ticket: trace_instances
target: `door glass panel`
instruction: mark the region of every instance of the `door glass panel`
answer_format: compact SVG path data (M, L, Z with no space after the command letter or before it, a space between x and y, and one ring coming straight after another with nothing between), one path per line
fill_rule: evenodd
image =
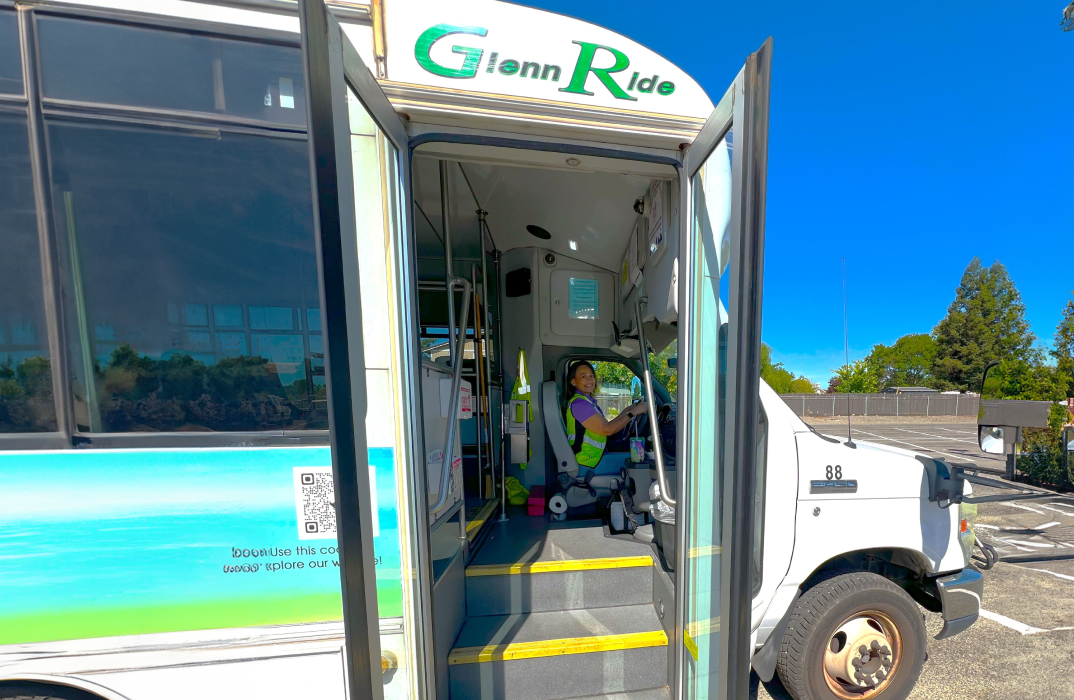
M0 433L53 431L57 430L43 302L40 254L26 116L0 113L0 213L0 326Z
M223 133L211 138L168 131L55 122L48 125L57 236L64 282L63 308L71 367L76 425L85 432L231 431L327 429L326 396L320 329L306 320L320 317L307 148L305 141Z
M297 126L305 124L306 106L301 51L296 47L258 43L119 24L60 17L40 16L37 23L40 46L43 95L47 98L211 113Z
M405 279L402 193L398 151L373 120L360 100L348 86L348 109L360 284L367 395L366 435L369 451L373 520L373 539L382 655L389 664L396 660L396 671L386 678L385 697L412 697L412 666L402 661L413 663L417 631L416 524L420 522L412 506L415 501L409 474L408 358L405 323L401 319L401 293ZM460 545L459 528L444 527L441 540L433 539L434 557Z
M691 364L690 401L688 459L690 467L689 488L685 498L686 550L684 560L684 685L686 698L706 698L717 687L720 659L721 600L723 475L726 464L725 435L733 434L732 413L725 410L727 388L734 378L729 376L727 363L729 264L731 245L731 203L732 199L731 134L730 130L690 181L692 194L690 230L693 259L689 304L695 315L689 357Z
M20 44L16 12L0 9L0 94L23 94L23 89Z

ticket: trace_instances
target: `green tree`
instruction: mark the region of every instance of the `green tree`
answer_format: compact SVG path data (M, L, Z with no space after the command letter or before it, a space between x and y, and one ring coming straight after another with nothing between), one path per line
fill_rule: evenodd
M1074 300L1068 300L1064 309L1062 319L1056 329L1054 340L1054 347L1050 353L1056 361L1055 373L1061 394L1060 398L1074 397Z
M775 391L779 394L798 393L815 393L817 386L804 376L796 377L780 363L773 363L771 358L772 350L769 345L762 343L761 354L761 378Z
M650 370L654 380L660 383L671 395L673 399L677 396L677 368L669 368L668 359L677 357L677 340L672 342L658 354L649 353Z
M621 363L617 362L603 362L597 361L592 363L594 367L594 372L598 383L598 387L606 385L624 387L629 387L634 377L633 372L627 367Z
M816 393L818 389L818 385L802 375L791 382L789 393L800 394L805 394Z
M855 360L852 364L832 370L835 374L830 383L829 392L840 393L872 393L878 391L877 375L866 359Z
M984 367L991 361L1010 357L1027 359L1035 338L1025 317L1025 306L1005 267L998 260L986 269L976 256L966 268L946 316L934 327L932 335L936 343L936 356L932 366L933 386L943 389L978 390Z
M769 345L762 343L761 354L761 378L775 391L780 394L791 393L791 385L795 378L791 372L785 369L781 363L773 363L771 357L772 350Z
M877 377L878 383L881 388L889 386L928 386L931 379L931 369L936 357L937 345L930 335L922 333L902 336L891 346L880 344L875 345L866 360Z

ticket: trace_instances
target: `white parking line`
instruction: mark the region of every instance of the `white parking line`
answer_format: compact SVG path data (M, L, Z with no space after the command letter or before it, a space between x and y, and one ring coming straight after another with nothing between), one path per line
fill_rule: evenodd
M1056 513L1070 517L1074 517L1074 513L1061 510L1055 508L1050 505L1040 504L1040 507Z
M896 430L924 436L935 439L976 444L976 440L971 440L967 438L957 438L949 436L943 436L924 433L917 431L900 428L893 428Z
M1003 505L1005 505L1033 512L1041 515L1045 515L1045 513L1034 508L1021 504L1010 502L1004 502Z
M1051 522L1036 526L1036 527L1032 529L1040 530L1046 529L1056 525L1060 525L1059 521Z
M1074 576L1059 573L1047 570L1038 569L1030 567L1019 566L1018 568L1022 568L1027 570L1039 572L1049 574L1056 577L1070 581L1074 581Z
M1069 504L1065 503L1052 503L1048 505L1054 506L1058 506L1074 510L1074 505Z
M997 537L997 541L1014 547L1014 548L1024 552L1032 552L1036 550L1015 544L1012 541Z
M907 445L921 451L934 453L958 459L962 459L966 458L966 455L956 455L932 449L904 441L898 440L893 438L889 438L864 431L856 431L862 434L879 438L898 443Z
M1062 631L1074 630L1074 627L1067 626L1050 629L1045 629L1034 627L1005 616L981 608L980 615L1018 632L1024 636L1034 634Z
M1026 546L1046 548L1053 548L1056 546L1053 544L1049 544L1032 542L1017 540L1009 539L1011 540L1004 540L1010 543L1023 545Z
M1035 634L1045 632L1046 630L1028 625L999 614L981 608L980 615L985 618L993 621L1018 632L1024 636L1030 634Z

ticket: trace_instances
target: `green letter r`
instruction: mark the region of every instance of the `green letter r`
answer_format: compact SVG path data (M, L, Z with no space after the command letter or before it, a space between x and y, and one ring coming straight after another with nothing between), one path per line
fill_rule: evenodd
M636 101L637 99L626 92L615 82L610 73L619 72L629 68L629 58L621 52L611 47L586 42L574 41L581 49L570 83L566 88L560 88L559 91L588 95L595 94L585 90L585 82L590 72L596 75L613 96L619 99ZM613 66L606 68L593 68L592 63L597 49L603 49L611 53L616 59Z

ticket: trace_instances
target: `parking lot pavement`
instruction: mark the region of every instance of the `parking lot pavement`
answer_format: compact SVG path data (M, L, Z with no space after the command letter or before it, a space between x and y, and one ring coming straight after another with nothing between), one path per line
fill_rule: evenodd
M1074 493L1054 498L978 505L977 534L997 547L1002 559L993 569L985 571L982 616L967 632L939 642L933 638L943 626L939 614L924 613L929 634L928 659L910 700L953 698L972 700L1056 700L1074 698L1074 684L1064 670L1074 666L1074 559L1048 558L1074 555ZM977 447L975 424L930 423L854 425L854 438L939 456L952 463L973 464L984 469L1003 470L1003 456L984 455ZM776 678L769 684L760 683L754 674L751 698L783 700L790 697ZM846 434L827 421L816 429L827 434ZM1003 562L1002 557L1019 555L1043 559L1039 561ZM976 486L975 494L1000 493L990 488Z

